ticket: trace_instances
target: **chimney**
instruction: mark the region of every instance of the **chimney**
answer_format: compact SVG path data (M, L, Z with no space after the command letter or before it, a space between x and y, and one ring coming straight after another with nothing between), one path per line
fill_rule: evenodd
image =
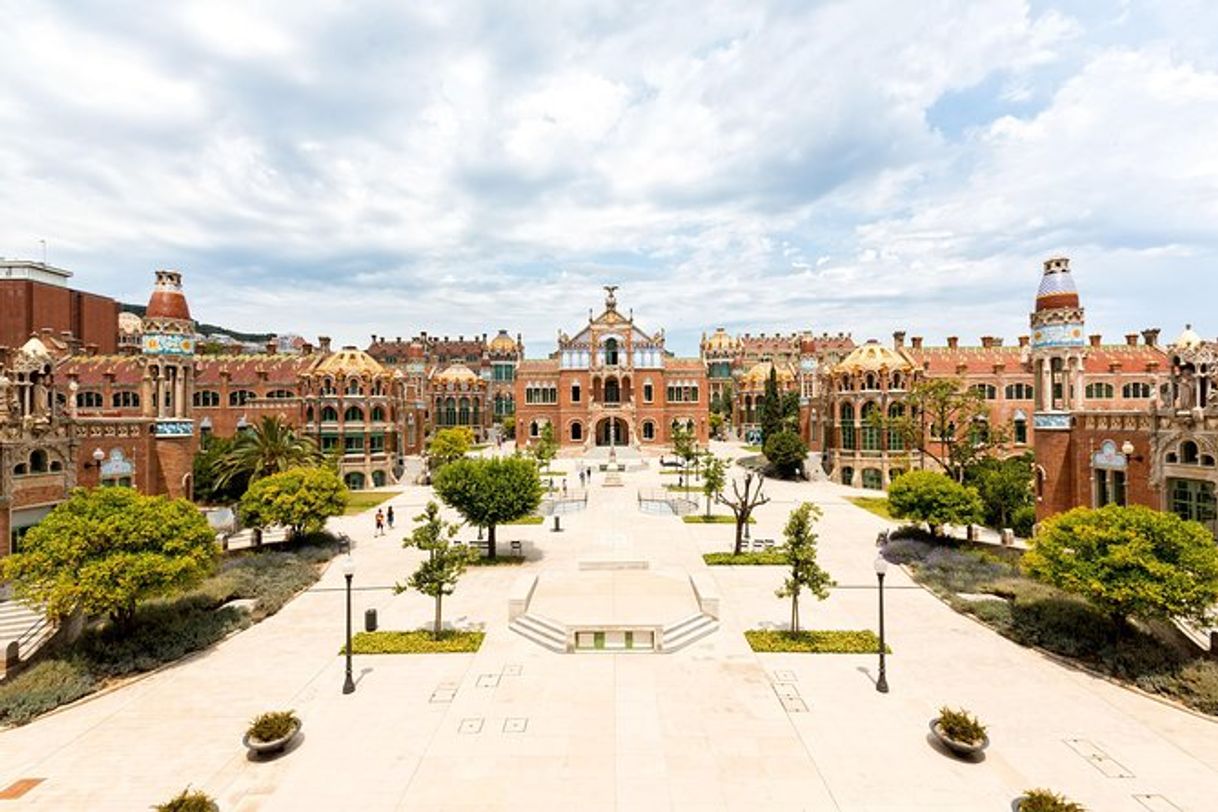
M1125 335L1126 346L1137 346L1138 335L1137 333L1131 333Z
M89 343L84 346L85 354L90 357L94 357L98 354L99 346L94 343Z
M904 347L906 333L903 331L895 331L893 334L893 343L894 349L900 349Z
M269 355L275 355L277 351L278 343L273 337L267 341L266 346L266 353Z
M313 344L306 341L301 344L301 354L304 356L309 356L313 354L314 348Z
M958 337L954 336L950 336L946 338L947 342L947 347L954 350L958 348Z
M992 336L983 336L980 338L982 347L988 349L993 347L993 342L994 340Z
M1030 337L1027 335L1020 335L1018 338L1018 343L1020 347L1028 347L1029 345Z
M1101 346L1102 338L1102 334L1093 334L1088 337L1090 346L1094 348L1098 348Z
M331 351L331 338L328 336L319 336L318 341L319 351L324 354L329 354Z
M394 341L399 344L403 341L401 336L397 336Z
M912 349L917 350L921 350L923 343L923 337L919 336L915 336L911 338L911 345Z
M992 337L992 346L996 348L1001 348L1004 344L1004 337Z
M1150 328L1142 331L1142 335L1145 343L1147 346L1156 347L1158 346L1158 339L1161 332L1159 328Z

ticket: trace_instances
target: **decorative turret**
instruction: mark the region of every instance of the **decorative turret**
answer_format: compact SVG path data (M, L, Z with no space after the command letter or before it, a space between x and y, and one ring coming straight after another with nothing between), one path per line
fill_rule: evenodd
M187 436L193 433L191 419L195 342L195 326L182 288L180 272L171 270L156 270L154 287L143 320L141 348L145 361L145 371L142 383L141 402L145 417L155 417L158 421L155 431L158 436Z
M1059 414L1047 414L1068 412L1081 406L1084 390L1084 361L1087 350L1084 313L1070 270L1068 257L1056 257L1045 261L1034 310L1030 317L1030 357L1033 363L1036 411L1042 413L1035 421L1037 429L1064 429L1069 427L1069 418Z

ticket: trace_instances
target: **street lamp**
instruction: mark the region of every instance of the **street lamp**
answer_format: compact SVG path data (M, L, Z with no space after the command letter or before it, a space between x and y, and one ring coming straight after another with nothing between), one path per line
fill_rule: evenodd
M92 452L93 465L97 470L97 483L99 487L101 484L101 464L105 457L105 452L99 447Z
M886 694L889 690L886 676L885 643L884 609L883 588L885 575L889 564L881 554L874 560L874 569L878 578L879 622L879 671L876 683L876 690Z
M342 691L343 695L355 692L355 685L352 672L352 612L351 608L352 594L352 582L355 571L355 563L349 552L342 563L342 572L345 578L346 586L346 660L345 679Z

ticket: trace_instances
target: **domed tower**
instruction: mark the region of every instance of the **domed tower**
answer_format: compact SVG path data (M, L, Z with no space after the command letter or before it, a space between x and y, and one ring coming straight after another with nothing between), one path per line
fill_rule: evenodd
M155 432L158 436L192 435L191 410L193 392L194 342L195 328L181 284L181 274L172 270L157 270L154 288L144 316L141 346L144 359L144 373L141 402L146 417L156 418L158 422Z
M1035 309L1030 318L1031 336L1030 356L1034 374L1035 408L1037 413L1036 428L1062 429L1070 427L1067 413L1081 405L1084 392L1084 362L1086 355L1084 312L1070 271L1068 258L1060 257L1046 260L1036 299Z

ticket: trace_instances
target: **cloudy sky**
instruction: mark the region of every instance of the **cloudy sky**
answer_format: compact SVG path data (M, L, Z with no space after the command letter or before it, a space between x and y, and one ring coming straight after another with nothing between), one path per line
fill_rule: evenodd
M1201 0L1074 2L853 0L849 2L308 2L0 2L0 256L40 258L45 238L50 262L74 270L78 287L143 302L157 266L182 269L195 317L240 329L293 331L364 344L372 334L524 332L531 356L553 350L555 331L578 329L610 281L646 329L666 328L673 349L692 354L703 329L840 331L886 339L895 328L938 339L1023 332L1043 258L1070 255L1092 328L1109 336L1157 324L1172 336L1189 320L1206 336L1218 330L1218 4Z

